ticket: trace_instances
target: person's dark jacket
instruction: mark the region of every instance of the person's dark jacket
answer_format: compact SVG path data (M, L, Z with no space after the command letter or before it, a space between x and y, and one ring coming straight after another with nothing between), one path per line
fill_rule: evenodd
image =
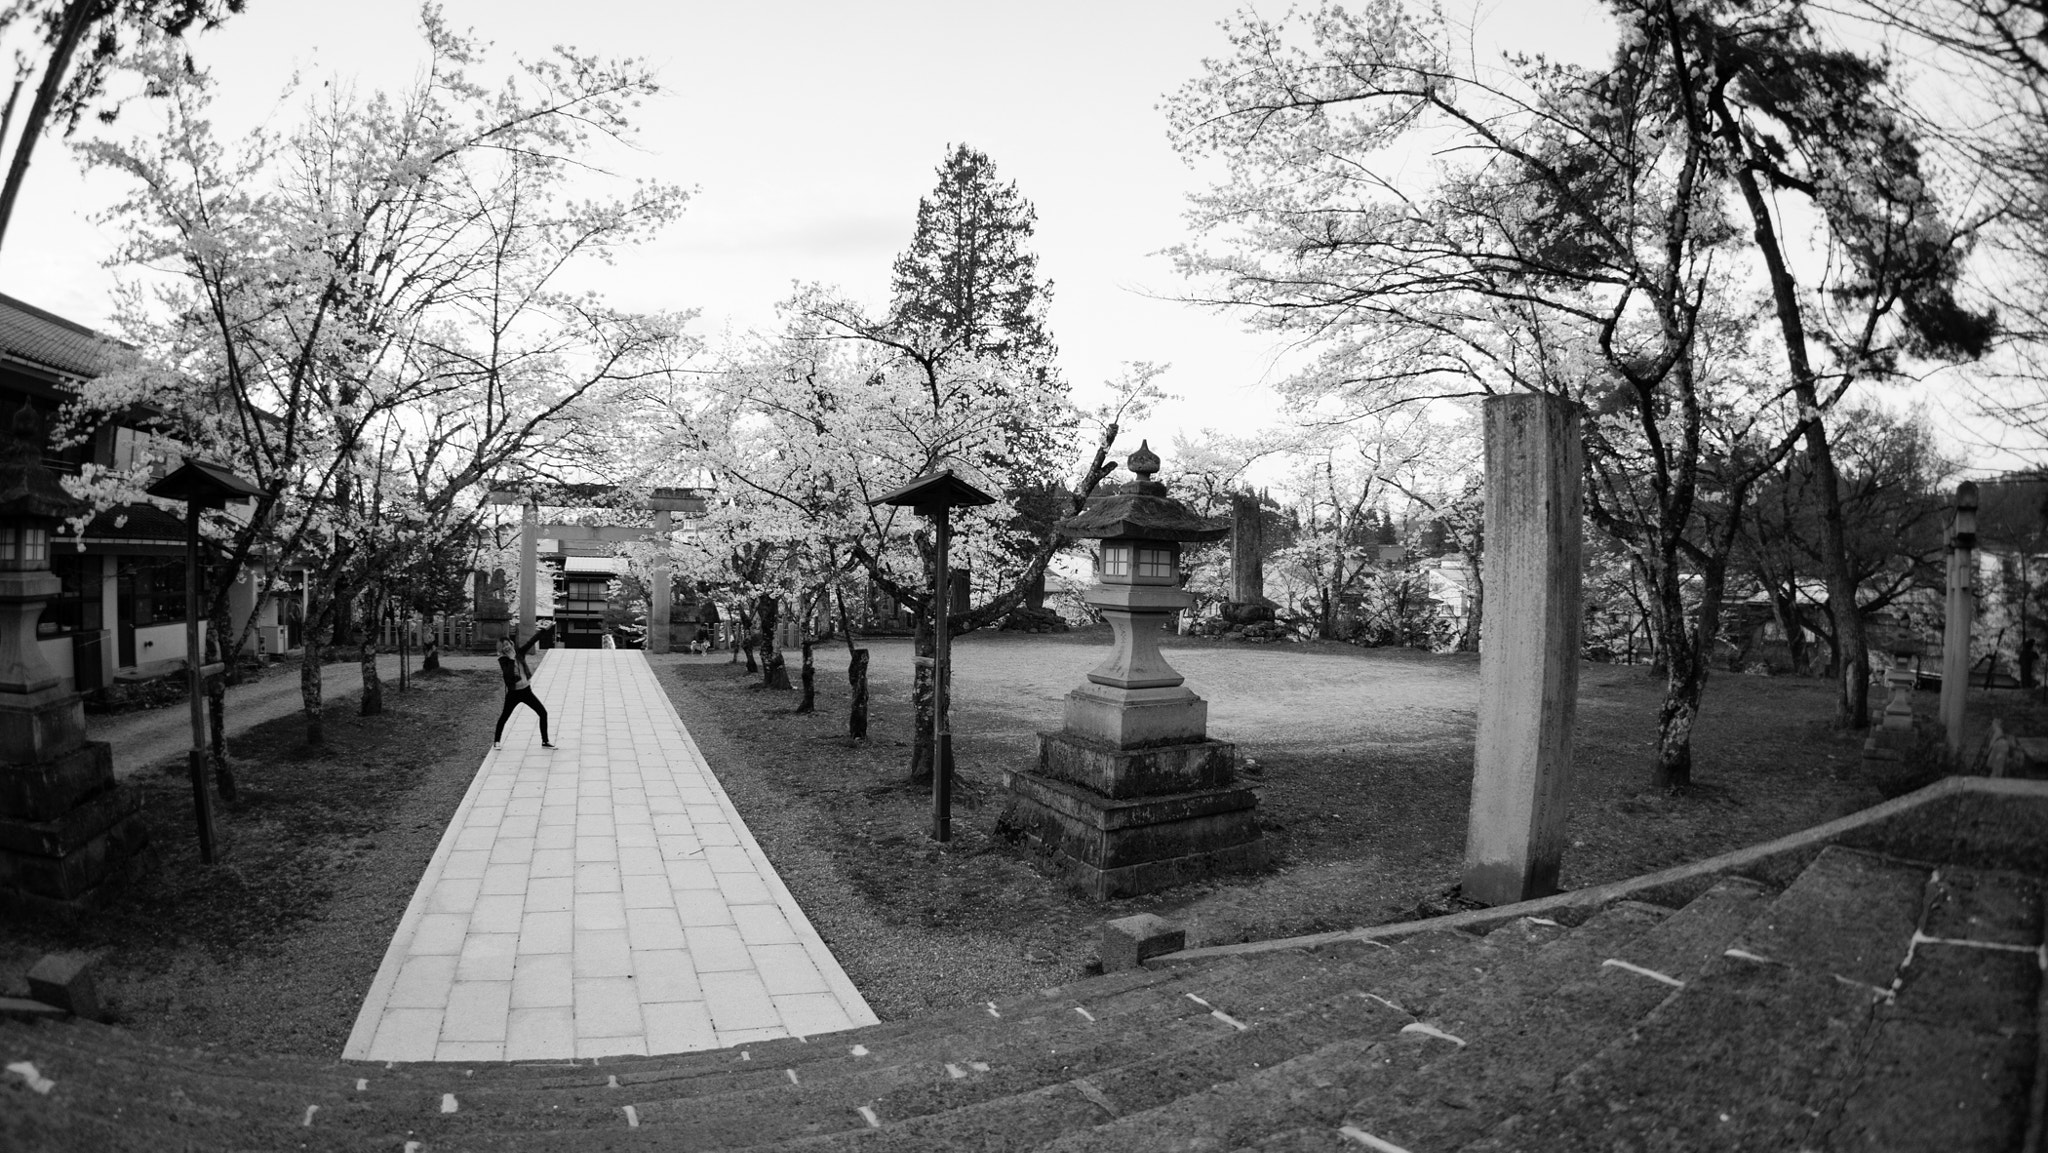
M499 662L506 689L512 691L520 687L523 680L529 687L531 682L531 674L526 664L526 655L538 641L540 634L537 630L534 635L515 649L515 658L499 657Z

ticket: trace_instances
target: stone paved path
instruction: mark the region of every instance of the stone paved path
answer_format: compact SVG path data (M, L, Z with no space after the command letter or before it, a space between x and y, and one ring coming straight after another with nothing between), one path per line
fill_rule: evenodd
M417 887L342 1054L353 1060L457 1061L670 1053L849 1028L877 1021L753 840L638 651L554 650L533 678L559 749L543 749L531 711L521 708L506 731L502 749L489 753Z

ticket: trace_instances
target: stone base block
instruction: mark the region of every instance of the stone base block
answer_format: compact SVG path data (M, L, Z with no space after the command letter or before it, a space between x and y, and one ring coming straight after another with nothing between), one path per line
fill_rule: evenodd
M1227 742L1205 741L1132 750L1120 749L1066 733L1041 733L1040 776L1080 785L1110 798L1121 799L1227 787L1234 781L1235 745Z
M1179 951L1185 948L1185 930L1153 914L1139 914L1107 921L1103 925L1099 958L1104 972L1116 972L1139 967L1146 958Z
M91 1020L100 1020L101 1011L92 974L93 962L90 956L74 953L59 953L43 956L26 976L31 996L37 1000L63 1009L77 1016Z
M1124 689L1089 683L1067 694L1062 729L1064 733L1116 749L1133 749L1206 740L1207 701L1184 687Z
M65 755L46 762L31 764L0 764L0 816L32 821L48 821L75 807L81 800L114 786L110 744L94 740Z
M147 830L140 816L141 798L135 791L114 786L51 821L33 822L0 817L0 901L20 897L30 902L71 903L88 902L105 886L127 878L147 843Z
M1265 864L1265 846L1256 821L1256 798L1250 789L1230 787L1135 799L1111 799L1071 784L1026 772L1003 775L1010 799L1006 821L1048 854L1055 869L1075 888L1097 900L1150 892L1220 873L1255 870Z
M86 735L82 694L47 688L0 704L0 765L31 765L61 757L76 750L84 743Z

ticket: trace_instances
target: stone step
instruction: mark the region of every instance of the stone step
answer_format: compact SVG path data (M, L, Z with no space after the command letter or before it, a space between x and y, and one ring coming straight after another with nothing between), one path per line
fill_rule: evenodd
M1822 1113L1841 1097L1868 1047L1875 1007L1890 994L1919 926L1931 875L1927 868L1833 846L1825 850L1701 975L1643 1019L1638 1026L1562 1078L1553 1093L1466 1146L1475 1153L1537 1148L1654 1147L1681 1133L1689 1150L1807 1149Z
M2016 874L1944 867L1931 878L1926 915L1901 974L1894 999L1877 1005L1875 1027L1851 1085L1819 1123L1825 1149L1990 1153L2022 1147L2036 1073L2043 957L2043 885L2038 879Z
M1480 1137L1497 1122L1547 1097L1557 1080L1594 1055L1675 994L1681 985L1696 978L1768 906L1768 891L1747 880L1728 879L1634 937L1581 932L1551 948L1516 981L1500 980L1480 989L1480 999L1458 1011L1441 1014L1442 1025L1468 1043L1353 1101L1338 1126L1410 1149L1454 1149Z
M736 1094L723 1102L695 1099L635 1106L636 1133L688 1147L721 1148L796 1143L881 1140L889 1144L949 1149L985 1128L1015 1145L1026 1137L1039 1140L1103 1118L1106 1095L1099 1082L1139 1076L1172 1083L1174 1071L1204 1062L1239 1063L1279 1059L1263 1047L1292 1051L1283 1021L1349 1035L1366 1019L1399 1022L1408 1019L1381 1002L1348 992L1246 1022L1244 1030L1213 1017L1218 1010L1182 997L1180 1041L1162 1053L1159 1040L1137 1043L1118 1037L1132 1028L1130 1019L1096 1033L1096 1048L1019 1053L957 1078L937 1066L923 1071L896 1065L894 1073L916 1073L913 1079L890 1085L891 1070L878 1070L881 1083L852 1079L837 1083L787 1085L775 1094ZM1431 968L1460 980L1491 955L1512 951L1507 938L1492 943L1466 934L1446 933L1419 937L1406 959L1381 960L1387 949L1339 950L1333 959L1343 965L1369 960L1373 971ZM547 1135L495 1129L462 1133L456 1143L483 1148L547 1148ZM618 1111L589 1120L609 1147L642 1139L617 1135ZM1247 988L1234 1004L1254 1007L1278 1000ZM882 1091L870 1097L858 1091L871 1087ZM1180 973L1201 974L1201 968L1181 968ZM882 1130L871 1135L870 1116Z
M220 1099L203 1074L179 1062L162 1061L153 1066L115 1065L92 1061L51 1063L29 1060L49 1083L46 1092L37 1093L15 1073L5 1075L10 1083L0 1088L0 1110L18 1108L50 1129L31 1144L5 1147L55 1151L117 1149L156 1153L169 1149L319 1149L361 1147L361 1134L344 1143L303 1128L303 1111L288 1117L270 1101L239 1096ZM377 1139L397 1139L391 1148L401 1146L404 1128L386 1126ZM7 1064L21 1060L10 1055Z
M1347 995L1342 1009L1335 1003L1317 1006L1313 1013L1351 1014L1333 1022L1329 1033L1303 1028L1306 1018L1282 1018L1193 1052L1170 1054L1055 1083L1028 1093L900 1120L880 1113L881 1133L850 1132L789 1147L834 1147L878 1141L889 1150L978 1148L1027 1149L1085 1133L1135 1111L1145 1112L1190 1094L1207 1095L1214 1086L1293 1060L1305 1045L1332 1035L1321 1047L1367 1046L1396 1036L1414 1017L1395 1006L1385 990L1396 990L1418 1003L1438 990L1488 980L1496 967L1528 954L1551 936L1552 928L1515 923L1480 941L1448 933L1427 934L1428 940L1412 938L1396 951L1414 953L1383 971L1383 979Z
M1461 980L1440 982L1425 994L1393 999L1410 1008L1420 1007L1416 1024L1389 1036L1361 1036L1317 1046L1300 1045L1290 1059L1218 1082L1208 1089L1053 1143L1049 1148L1068 1153L1181 1149L1197 1134L1224 1149L1255 1142L1275 1132L1319 1126L1335 1131L1359 1099L1406 1085L1415 1072L1483 1041L1488 1030L1511 1031L1529 1000L1548 994L1564 975L1598 967L1599 960L1665 919L1670 911L1632 903L1605 909L1578 928L1557 934L1492 970Z
M607 1128L619 1122L624 1105L634 1105L633 1121L644 1127L682 1128L685 1144L726 1144L772 1131L788 1136L865 1125L861 1107L892 1118L949 1109L1070 1079L1083 1073L1196 1048L1240 1033L1239 1024L1261 1023L1269 1004L1301 1008L1332 991L1344 991L1378 973L1434 959L1463 966L1465 952L1481 956L1504 947L1462 933L1420 937L1404 958L1382 947L1352 947L1268 958L1258 967L1242 964L1171 969L1174 981L1142 998L1135 989L1083 1015L1071 1003L1048 1002L1029 1018L1013 1012L969 1033L922 1037L800 1067L754 1069L744 1080L713 1078L622 1080L623 1092L600 1090L509 1095L501 1088L475 1084L458 1118L433 1117L426 1122L437 1136L468 1142L474 1133L530 1126Z

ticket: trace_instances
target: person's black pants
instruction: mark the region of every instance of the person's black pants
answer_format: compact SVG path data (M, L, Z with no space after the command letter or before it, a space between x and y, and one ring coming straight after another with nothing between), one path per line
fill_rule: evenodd
M531 687L507 691L502 711L497 723L494 741L501 740L504 728L516 707L522 703L529 705L537 715L543 745L550 743L548 733L548 713Z

